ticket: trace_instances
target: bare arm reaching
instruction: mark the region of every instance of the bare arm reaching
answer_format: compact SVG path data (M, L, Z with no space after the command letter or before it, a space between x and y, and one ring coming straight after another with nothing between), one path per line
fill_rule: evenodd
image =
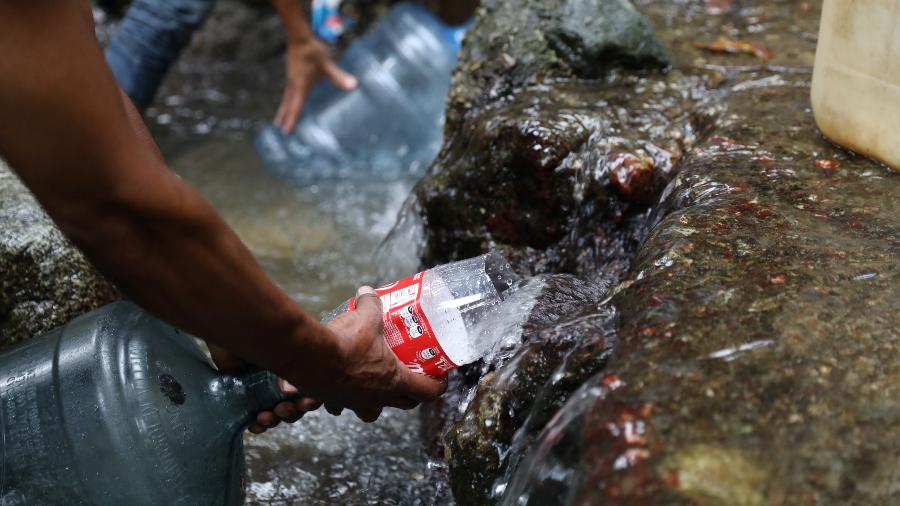
M271 370L327 404L352 409L369 421L385 406L407 407L440 394L442 384L409 372L388 350L380 334L380 316L372 310L359 311L326 328L309 316L266 276L243 244L202 197L164 165L147 133L130 122L118 89L96 43L85 4L63 0L0 1L0 154L10 163L59 226L105 275L129 296L164 319L223 348L246 361Z
M276 113L275 124L286 134L290 133L296 124L309 91L319 78L323 77L329 79L338 87L346 91L354 89L357 85L356 78L338 67L329 55L326 46L313 35L298 0L270 0L280 18L285 34L287 47L285 56L286 80L282 100Z

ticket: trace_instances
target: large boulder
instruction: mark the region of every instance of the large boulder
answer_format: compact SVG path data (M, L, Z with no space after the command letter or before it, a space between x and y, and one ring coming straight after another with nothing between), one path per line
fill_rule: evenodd
M890 504L900 495L897 461L900 444L900 349L897 345L900 316L896 304L900 267L897 245L900 229L895 202L900 201L900 177L875 163L829 145L816 131L808 104L808 74L794 81L736 90L719 103L725 112L717 129L682 161L680 173L655 211L653 229L612 301L620 315L615 351L603 373L593 379L560 411L568 415L547 426L513 477L503 501L512 504L541 504L565 490L564 502L582 504L632 503L699 504ZM571 470L563 480L552 476L550 468Z
M664 49L647 22L627 0L568 0L562 3L550 0L532 1L526 6L516 2L486 0L481 2L474 25L467 34L448 100L446 128L447 139L461 129L460 121L470 109L480 109L527 85L558 78L581 77L600 77L617 68L654 70L669 64Z
M486 1L467 40L449 101L445 146L426 177L416 186L396 237L422 237L421 261L429 265L496 249L506 252L520 271L538 274L551 287L529 308L522 346L512 358L462 369L453 379L445 408L429 410L445 421L427 425L440 430L455 496L461 504L885 504L898 502L900 433L897 287L900 178L890 170L826 143L816 129L809 109L808 88L820 2L636 2L674 58L666 74L629 69L608 71L598 80L566 50L559 26L577 30L579 23L542 2L530 3ZM550 320L535 318L558 294L612 282L611 296L569 298L563 316Z
M19 342L63 324L76 316L117 299L117 292L105 279L101 277L77 249L67 240L16 176L0 160L0 348Z

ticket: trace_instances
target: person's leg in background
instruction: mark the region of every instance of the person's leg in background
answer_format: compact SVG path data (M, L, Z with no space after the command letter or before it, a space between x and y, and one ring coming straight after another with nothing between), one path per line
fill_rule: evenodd
M112 36L105 53L107 61L118 83L141 111L150 105L166 73L190 41L192 35L206 20L216 0L135 0Z

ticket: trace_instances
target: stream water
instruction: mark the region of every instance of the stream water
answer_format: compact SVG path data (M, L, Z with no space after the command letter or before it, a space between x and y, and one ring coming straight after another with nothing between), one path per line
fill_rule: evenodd
M377 272L373 252L395 222L397 212L414 181L360 184L335 182L299 187L269 174L260 163L252 144L254 134L273 114L281 93L282 63L280 57L227 61L209 54L195 44L170 73L153 106L146 111L146 120L171 167L200 191L212 203L245 242L270 276L307 310L316 316L342 302L362 283L375 283ZM387 410L375 424L364 424L348 412L336 418L319 409L292 425L283 425L259 436L245 434L245 441L249 481L247 488L248 504L451 504L444 463L430 461L423 449L418 411ZM215 31L217 24L215 13L212 22L198 35L201 40Z

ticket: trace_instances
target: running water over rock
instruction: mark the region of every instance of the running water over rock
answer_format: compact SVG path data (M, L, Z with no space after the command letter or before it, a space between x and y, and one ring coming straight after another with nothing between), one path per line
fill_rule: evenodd
M448 104L445 145L426 178L415 187L393 236L426 238L420 257L427 266L492 250L504 250L521 272L537 274L550 286L537 296L521 348L512 357L463 369L451 379L451 394L425 415L434 451L448 461L454 495L460 504L885 504L900 501L900 362L897 307L900 180L891 170L828 144L815 127L809 107L809 81L821 3L773 1L733 2L636 2L673 58L667 72L611 64L606 52L595 65L574 64L558 46L558 17L547 2L522 3L486 0L466 41ZM545 321L533 317L565 291L584 294L569 301L563 316ZM381 251L396 249L391 238Z

